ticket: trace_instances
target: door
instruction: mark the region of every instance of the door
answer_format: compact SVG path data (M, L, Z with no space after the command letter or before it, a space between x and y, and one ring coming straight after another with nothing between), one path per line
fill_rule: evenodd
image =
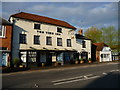
M7 66L7 55L8 54L4 53L2 55L2 66Z
M89 61L88 60L88 52L82 52L81 55L81 57L84 61L85 62Z
M52 53L46 53L46 64L48 65L52 65Z

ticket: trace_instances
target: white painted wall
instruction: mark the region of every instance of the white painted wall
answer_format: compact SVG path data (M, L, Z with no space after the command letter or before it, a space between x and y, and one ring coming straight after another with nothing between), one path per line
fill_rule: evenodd
M82 43L83 39L76 39L76 48L78 51L79 52L85 51L88 52L88 58L91 58L91 40L84 40L86 43L86 48L82 48Z
M111 51L110 47L104 47L102 51L100 51L100 62L103 62L112 61L112 58ZM102 54L107 55L105 54L109 55L105 58L102 58L101 55ZM104 57L104 56L103 55L103 57Z
M19 53L19 50L22 49L30 49L30 47L33 47L40 50L41 49L43 49L43 47L48 48L50 50L54 50L54 48L57 48L61 50L64 50L65 48L69 50L76 49L76 41L74 31L74 30L62 27L61 26L62 30L62 34L59 36L60 35L56 35L54 34L55 35L46 34L46 31L48 31L52 32L57 33L57 26L53 25L46 24L40 23L41 25L41 30L37 30L40 31L44 31L44 35L43 33L36 32L38 31L35 29L34 28L34 24L39 22L35 22L21 19L14 18L12 18L11 16L10 20L12 23L13 19L14 19L13 28L13 53L12 51L13 58L18 57ZM25 34L26 34L27 38L27 44L19 44L19 35L20 33ZM40 45L34 45L34 35L40 35ZM46 36L51 36L52 38L52 45L50 46L51 45L46 45ZM57 46L57 37L60 38L62 38L62 42L63 46ZM67 39L71 39L72 47L67 47ZM74 37L73 39L70 38Z

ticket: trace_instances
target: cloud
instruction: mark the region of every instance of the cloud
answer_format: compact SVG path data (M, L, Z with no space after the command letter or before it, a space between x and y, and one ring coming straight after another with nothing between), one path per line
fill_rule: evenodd
M81 2L74 3L76 2L39 2L35 3L35 2L33 3L21 3L23 4L16 3L12 3L4 4L3 9L3 16L4 14L7 18L7 15L10 15L10 13L14 14L13 11L14 13L16 8L17 9L23 10L23 11L32 13L45 16L49 16L49 17L66 21L79 28L80 27L87 27L95 25L116 25L117 23L117 9L118 7L117 3L110 3L96 2L98 3L93 2L89 2L85 3ZM11 6L13 5L14 7ZM9 9L10 7L10 11Z

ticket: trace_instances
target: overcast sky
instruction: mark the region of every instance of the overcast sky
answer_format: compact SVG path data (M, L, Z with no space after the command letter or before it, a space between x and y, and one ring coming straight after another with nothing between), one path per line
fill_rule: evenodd
M45 16L61 20L66 21L72 25L78 28L87 28L93 26L103 27L104 26L113 26L117 27L118 23L118 3L116 2L2 2L2 16L3 18L8 19L11 14L14 14L20 12L18 11L26 12L39 15Z

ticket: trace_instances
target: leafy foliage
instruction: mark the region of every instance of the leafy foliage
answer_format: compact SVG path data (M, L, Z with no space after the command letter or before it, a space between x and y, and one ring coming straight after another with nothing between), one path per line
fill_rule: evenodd
M120 48L119 46L119 42L120 42L118 38L119 37L118 34L118 30L116 30L114 26L109 26L107 27L103 27L99 29L96 27L92 27L88 28L86 32L84 33L86 37L92 39L93 44L94 43L103 42L105 43L115 50L116 48L116 50Z

